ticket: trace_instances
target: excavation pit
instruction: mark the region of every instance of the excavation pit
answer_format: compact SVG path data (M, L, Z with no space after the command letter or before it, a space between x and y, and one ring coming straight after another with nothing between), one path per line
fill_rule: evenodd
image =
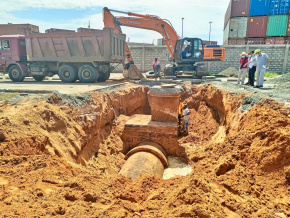
M142 86L134 86L106 93L98 92L90 92L85 98L53 94L43 101L30 99L17 103L0 103L0 131L4 136L0 143L0 183L0 199L1 217L30 216L100 217L244 217L283 216L289 216L289 188L290 174L289 161L290 127L289 114L286 109L276 102L266 99L255 102L249 108L244 105L246 94L233 94L211 85L190 86L185 84L181 96L187 104L190 110L189 135L181 137L177 135L177 122L152 121L149 88ZM168 167L164 167L163 163L157 158L164 170L163 175L140 175L135 181L119 173L133 155L125 157L132 150L149 142L159 144L167 153ZM79 103L70 106L70 101Z

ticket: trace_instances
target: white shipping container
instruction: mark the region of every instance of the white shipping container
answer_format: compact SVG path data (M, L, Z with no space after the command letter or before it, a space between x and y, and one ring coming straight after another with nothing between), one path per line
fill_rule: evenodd
M234 17L236 18L231 18L228 23L224 31L224 42L230 38L246 38L247 32L247 28L248 18L246 17Z
M230 22L228 22L225 29L224 28L223 35L223 43L224 43L228 40L229 36L229 26Z

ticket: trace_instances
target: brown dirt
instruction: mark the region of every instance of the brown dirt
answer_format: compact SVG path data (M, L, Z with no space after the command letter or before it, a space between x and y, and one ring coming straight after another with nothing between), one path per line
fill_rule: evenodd
M47 101L33 102L28 99L17 104L4 103L0 105L0 132L4 133L5 139L0 144L0 217L37 217L41 216L88 217L284 217L290 216L289 192L290 178L290 125L289 111L277 103L266 99L253 106L250 111L239 111L244 95L230 94L211 85L202 85L198 86L186 86L185 97L191 111L189 128L190 134L179 139L180 145L185 147L189 163L194 169L188 176L163 180L150 176L142 176L137 182L117 174L124 163L123 144L121 137L125 123L132 114L150 114L147 93L149 89L145 87L133 87L109 93L90 93L91 97L87 104L77 107L62 104L62 100L53 94Z

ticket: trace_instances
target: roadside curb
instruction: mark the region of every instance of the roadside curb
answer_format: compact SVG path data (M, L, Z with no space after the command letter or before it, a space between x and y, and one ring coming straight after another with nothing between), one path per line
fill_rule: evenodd
M98 91L108 92L118 89L125 87L125 83L119 83L121 84L116 84L108 86L109 87L99 88L91 91L99 92Z
M19 93L24 93L39 94L45 94L50 93L56 91L54 90L35 90L19 89L0 89L0 92L6 92L10 93L8 92Z

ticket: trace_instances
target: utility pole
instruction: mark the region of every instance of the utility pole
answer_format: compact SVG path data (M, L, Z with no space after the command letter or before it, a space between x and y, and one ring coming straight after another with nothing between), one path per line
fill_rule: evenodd
M210 40L211 32L211 24L214 22L210 21L209 24L210 24L209 37L209 44L211 44Z
M184 18L182 18L182 39L183 37L183 22Z

